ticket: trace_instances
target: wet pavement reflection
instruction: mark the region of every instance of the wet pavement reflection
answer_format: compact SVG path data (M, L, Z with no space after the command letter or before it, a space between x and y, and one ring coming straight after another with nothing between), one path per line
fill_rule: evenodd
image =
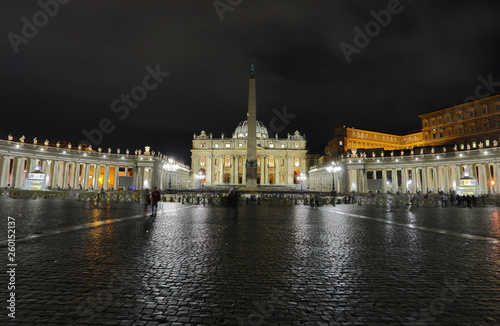
M17 246L17 317L15 323L3 314L0 323L48 325L313 325L500 325L500 212L494 208L442 208L392 209L353 205L329 206L314 208L301 206L287 207L272 207L257 205L239 206L238 218L232 218L224 208L162 203L157 218L142 217L139 204L115 203L98 207L94 204L65 200L16 200L0 198L0 209L4 216L16 216L18 236L21 240ZM8 283L4 274L0 281Z

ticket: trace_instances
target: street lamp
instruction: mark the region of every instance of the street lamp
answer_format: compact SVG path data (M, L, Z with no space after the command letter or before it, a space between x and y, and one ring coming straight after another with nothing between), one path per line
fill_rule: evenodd
M342 168L334 163L332 163L331 166L326 167L327 172L331 174L332 174L332 195L336 195L335 187L334 183L335 173L336 173L340 172Z
M200 171L195 177L197 181L197 188L201 188L202 183L202 179L203 180L205 179L205 175Z
M307 177L302 173L301 173L298 178L298 179L300 183L300 187L302 191L303 189L303 182L306 181Z

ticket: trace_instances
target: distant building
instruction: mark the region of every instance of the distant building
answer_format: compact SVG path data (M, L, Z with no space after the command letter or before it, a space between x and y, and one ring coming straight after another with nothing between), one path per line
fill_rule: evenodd
M331 191L334 187L337 192L348 193L384 192L421 193L455 192L461 194L471 193L480 194L500 194L500 150L499 146L500 136L500 93L474 101L449 107L422 115L422 131L405 135L394 135L344 127L336 128L335 137L326 147L324 156L318 160L319 164L309 169L309 185L312 190ZM332 172L334 167L341 167L337 172ZM473 191L466 187L474 187Z
M245 163L247 150L247 121L245 120L238 125L230 138L226 138L223 134L220 138L213 138L212 134L208 134L204 131L193 136L192 160L193 182L197 182L197 176L205 186L238 185L246 185L246 167ZM307 170L306 153L306 139L297 131L293 134L288 134L287 138L269 137L268 131L262 122L257 121L257 181L259 185L293 186L300 183L298 178L301 173L306 174Z
M474 101L449 107L436 111L421 115L422 124L423 144L425 146L457 145L464 150L468 142L472 148L476 148L480 142L489 147L493 139L499 139L500 133L500 93Z

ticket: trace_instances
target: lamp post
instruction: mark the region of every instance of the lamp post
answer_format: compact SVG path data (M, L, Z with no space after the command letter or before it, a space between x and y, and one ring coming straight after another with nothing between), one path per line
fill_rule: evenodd
M205 176L201 171L196 175L195 179L196 177L197 183L196 188L201 188L202 184L202 180L206 179L205 178Z
M307 177L302 173L301 173L298 178L298 179L300 183L301 192L303 189L303 182L306 181Z
M332 176L332 189L331 191L333 196L337 195L336 194L334 181L335 177L335 173L341 172L342 168L336 164L332 162L331 166L326 167L327 172L331 174Z

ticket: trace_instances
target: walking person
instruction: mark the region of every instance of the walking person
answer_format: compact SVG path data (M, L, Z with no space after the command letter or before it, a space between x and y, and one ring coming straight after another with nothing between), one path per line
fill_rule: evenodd
M238 199L238 195L235 190L235 189L232 188L227 196L226 201L227 199L228 214L231 219L236 219L237 217Z
M143 206L143 216L146 216L147 214L147 209L151 202L150 194L149 189L145 189L141 197L141 202Z
M161 195L156 186L155 188L154 186L153 191L151 194L151 199L152 203L151 204L152 208L152 212L151 217L156 217L158 207L158 203L161 199Z

